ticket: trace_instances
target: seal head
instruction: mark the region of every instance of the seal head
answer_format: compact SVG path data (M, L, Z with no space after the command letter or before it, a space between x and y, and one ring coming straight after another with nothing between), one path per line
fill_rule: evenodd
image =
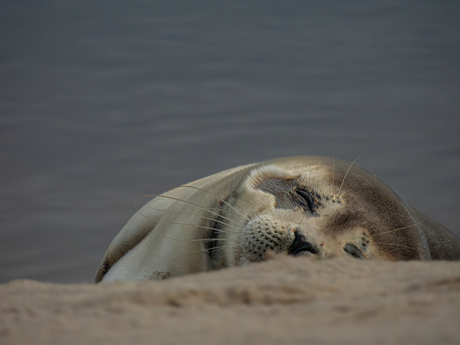
M409 206L379 178L364 169L346 162L330 158L309 156L285 158L236 168L181 186L155 198L134 215L111 244L100 266L96 281L155 279L232 266L237 266L263 260L267 252L284 253L295 256L306 255L321 259L333 257L347 256L359 259L402 260L460 259L460 240L443 227Z

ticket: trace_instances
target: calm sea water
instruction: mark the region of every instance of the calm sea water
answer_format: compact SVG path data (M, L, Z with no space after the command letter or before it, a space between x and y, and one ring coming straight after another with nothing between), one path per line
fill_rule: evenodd
M380 176L407 201L460 235L460 137L460 2L444 0L328 1L165 1L5 0L0 5L1 54L0 59L0 282L21 278L58 282L91 282L108 244L145 199L141 195L164 192L170 188L234 166L283 156L304 155L327 155L351 161L363 153L367 154L357 163Z

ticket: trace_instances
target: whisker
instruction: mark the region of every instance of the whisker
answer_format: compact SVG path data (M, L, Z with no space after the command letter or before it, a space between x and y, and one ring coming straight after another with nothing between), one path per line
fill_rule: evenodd
M273 225L273 224L269 218L264 214L254 214L254 216L258 216L268 221L273 228L275 228ZM232 212L228 210L227 211L228 213L232 215L237 216L241 215L243 217L236 209L232 207L238 214ZM237 201L232 194L230 197L233 201L237 202ZM274 219L275 218L271 208L269 210L272 215ZM246 224L244 224L244 225L240 224L243 229ZM249 216L248 218L250 218Z
M243 218L245 218L246 217L237 210L237 209L220 197L204 189L193 186L187 185L182 185L177 188L181 187L188 188L189 188L201 191L213 196L218 200L225 204L233 210L239 215Z
M231 234L236 233L234 232L226 231L221 229L217 229L212 227L197 225L193 224L181 223L159 220L158 223L162 223L178 225L191 226L198 228L206 229L215 231L223 233ZM240 230L235 229L236 232L241 232Z
M421 223L415 223L415 224L404 227L399 228L392 230L387 231L372 235L374 236L372 237L377 237L385 234L394 232L402 230L416 226L420 225L424 222L419 222Z
M379 243L382 245L387 245L392 246L403 247L408 249L412 249L414 248L405 245L393 243Z
M157 197L161 197L178 201L186 203L197 207L202 210L207 211L219 217L219 216L224 219L231 221L231 219L230 219L219 214L220 213L210 211L210 210L192 202L169 196L168 196L161 194L152 194L148 195L144 195L141 197L150 197L154 196Z
M195 213L189 213L181 211L169 210L160 209L152 207L149 207L150 209L163 212L173 213L177 213L197 217L199 213L203 211L204 210L201 210L194 214ZM200 218L205 219L222 224L227 225L225 226L231 227L231 225L222 221L212 218L203 216L199 216Z
M182 187L185 188L189 188L201 191L215 197L215 198L223 203L236 213L231 212L227 212L235 216L239 216L243 219L247 218L241 213L238 210L225 200L210 192L204 189L193 186L187 185L182 185L177 187L178 188ZM264 215L262 215L271 225L274 228L273 224L269 218ZM243 228L244 224L236 222L238 224ZM230 221L230 219L226 217L221 216L221 217ZM234 200L236 201L232 194L230 197ZM272 214L273 218L274 216L271 209L269 209ZM230 226L230 225L226 223L222 223L228 226Z
M362 154L353 161L349 167L343 179L342 180L341 187L340 185L339 191L337 195L339 198L340 196L341 190L344 184L346 178L350 170L356 161L360 158L366 154L364 153Z
M335 157L333 157L333 184L332 184L334 187L335 183Z
M206 249L202 249L195 251L184 251L179 249L177 250L183 253L191 254L196 253L204 253L208 251L208 250L217 249L226 248L224 247L231 248L236 248L236 246L233 246L223 245L221 246L217 246Z
M198 239L182 239L172 238L162 234L159 236L161 236L167 239L175 241L188 242L202 242L222 241L224 242L228 240L229 239L217 239L213 238L213 239L208 238Z

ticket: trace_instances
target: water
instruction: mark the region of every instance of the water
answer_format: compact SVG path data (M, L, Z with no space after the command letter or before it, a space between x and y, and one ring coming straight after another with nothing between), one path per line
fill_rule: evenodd
M460 142L459 138L460 80L460 5L458 1L236 1L70 1L2 1L0 7L1 54L0 59L0 158L0 282L23 278L55 282L90 282L109 243L136 209L148 200L141 195L163 192L170 188L234 166L283 156L304 155L327 155L351 161L363 153L367 153L357 163L380 176L409 203L428 214L460 236L460 222L457 213L460 208Z

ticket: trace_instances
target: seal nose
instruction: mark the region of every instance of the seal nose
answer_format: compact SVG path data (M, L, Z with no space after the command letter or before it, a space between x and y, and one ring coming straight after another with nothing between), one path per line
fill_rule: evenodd
M293 243L288 250L288 254L293 256L306 255L315 255L319 253L319 248L315 245L307 241L305 235L301 234L299 230L295 230L294 234L295 234L294 242Z

